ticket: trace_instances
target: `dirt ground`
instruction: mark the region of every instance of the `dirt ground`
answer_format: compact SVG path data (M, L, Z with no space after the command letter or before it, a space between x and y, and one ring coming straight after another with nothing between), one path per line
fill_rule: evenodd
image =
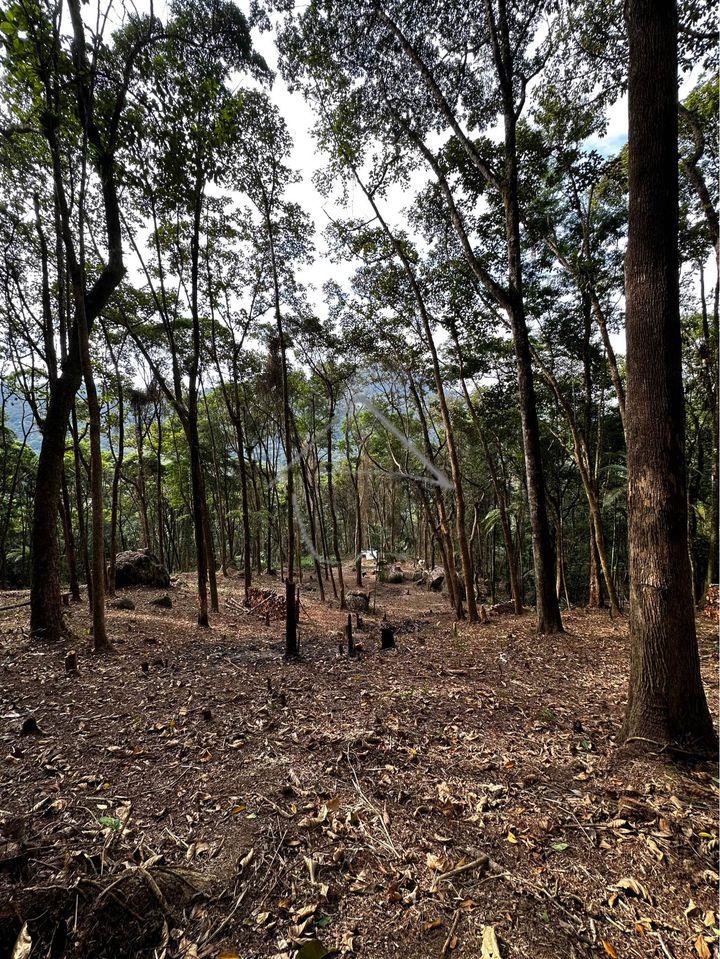
M533 616L493 616L488 624L454 626L445 599L412 583L380 586L356 638L363 648L353 660L337 653L345 613L320 605L311 583L302 588L301 660L282 661L282 621L243 611L240 579L220 579L221 609L209 632L195 629L192 577L185 574L170 592L172 609L151 606L160 591L126 591L136 610L107 610L114 653L99 657L87 651L88 619L85 605L68 611L75 638L63 648L41 648L29 641L27 607L0 612L0 957L8 956L27 922L19 957L286 957L355 956L359 959L645 957L708 959L717 955L718 767L658 752L642 760L616 750L627 672L626 625L602 612L570 611L562 637L537 638ZM703 671L717 717L717 673L715 627L699 619ZM379 627L384 614L397 628L397 649L379 651ZM68 648L77 649L78 674L65 673ZM24 597L2 594L0 607Z

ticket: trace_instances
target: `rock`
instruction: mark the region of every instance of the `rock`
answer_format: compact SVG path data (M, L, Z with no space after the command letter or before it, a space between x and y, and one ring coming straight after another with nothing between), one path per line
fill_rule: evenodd
M440 567L436 567L427 573L427 581L428 589L435 592L440 592L443 587L445 576L444 570Z
M369 609L370 598L367 592L357 590L349 593L346 597L346 605L349 610L361 612L367 612Z
M165 608L167 609L172 608L172 601L168 594L164 594L164 595L155 599L151 601L150 605L160 608Z
M493 604L490 608L491 613L498 615L514 614L515 610L514 603L510 601Z
M398 564L393 564L388 569L386 576L386 582L392 584L402 583L404 578L402 567Z
M115 585L117 589L141 586L148 586L166 589L170 587L170 577L167 570L150 550L145 549L137 551L124 551L116 555Z
M136 607L134 602L128 597L123 597L116 601L115 601L110 604L112 608L120 610L135 610Z

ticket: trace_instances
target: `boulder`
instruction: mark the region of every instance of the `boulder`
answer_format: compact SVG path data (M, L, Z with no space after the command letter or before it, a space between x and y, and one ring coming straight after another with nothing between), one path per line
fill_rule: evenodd
M168 572L155 555L146 549L137 551L125 551L116 555L115 583L116 589L146 586L166 589L170 587L170 577Z
M123 597L115 601L110 604L111 608L122 610L126 610L130 611L135 610L135 603L128 597Z
M428 589L432 591L439 592L442 590L444 582L445 576L444 570L440 567L436 567L427 573L427 581Z
M150 604L156 607L163 608L172 608L172 601L168 594L164 594L164 595L152 600Z
M346 605L349 610L360 612L368 612L370 599L368 592L357 590L347 594L346 599Z

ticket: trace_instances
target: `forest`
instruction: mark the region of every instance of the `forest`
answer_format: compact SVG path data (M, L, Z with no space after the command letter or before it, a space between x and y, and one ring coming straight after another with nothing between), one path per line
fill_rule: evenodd
M258 0L4 0L0 8L0 791L0 958L430 959L718 958L718 740L720 227L717 8L704 0Z

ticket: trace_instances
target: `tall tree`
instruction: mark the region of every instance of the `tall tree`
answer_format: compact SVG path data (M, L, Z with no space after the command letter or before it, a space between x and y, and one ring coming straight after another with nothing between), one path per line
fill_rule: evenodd
M678 18L675 0L627 0L625 13L629 44L629 143L629 215L626 272L628 499L630 560L630 631L631 653L629 692L624 731L625 741L691 744L699 748L713 748L717 742L701 681L688 552L684 401L681 368L678 256L678 43Z

